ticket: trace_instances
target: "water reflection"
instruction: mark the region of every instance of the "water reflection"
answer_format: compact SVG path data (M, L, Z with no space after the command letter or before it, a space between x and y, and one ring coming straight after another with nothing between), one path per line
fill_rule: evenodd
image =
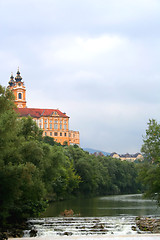
M50 204L50 205L47 210L43 215L45 217L52 217L59 216L61 212L62 212L66 209L73 209L74 213L79 214L79 212L82 217L94 217L113 216L126 215L131 216L160 215L160 208L157 207L156 202L148 199L143 199L141 194L137 194L133 195L124 195L108 196L104 197L88 198L90 199L83 198L54 203Z

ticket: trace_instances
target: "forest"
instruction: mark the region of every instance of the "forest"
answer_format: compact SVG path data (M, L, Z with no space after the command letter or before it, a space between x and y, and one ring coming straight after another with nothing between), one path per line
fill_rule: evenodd
M31 117L19 119L13 100L13 94L7 89L0 85L0 226L5 226L10 223L23 221L28 218L37 216L44 211L50 201L56 201L83 196L98 196L115 194L138 193L142 191L141 180L137 178L139 166L140 163L131 163L126 161L122 161L109 157L97 157L86 152L76 145L73 146L61 145L55 142L53 138L42 136L42 131L38 127Z

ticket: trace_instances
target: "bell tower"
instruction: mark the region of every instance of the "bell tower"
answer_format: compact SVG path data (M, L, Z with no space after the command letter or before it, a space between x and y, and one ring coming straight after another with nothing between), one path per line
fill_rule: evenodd
M22 78L20 74L19 68L18 68L16 77L15 78L14 80L13 73L11 73L11 75L8 87L13 93L15 97L15 101L14 101L18 108L26 108L26 89L24 85L24 81L23 83Z

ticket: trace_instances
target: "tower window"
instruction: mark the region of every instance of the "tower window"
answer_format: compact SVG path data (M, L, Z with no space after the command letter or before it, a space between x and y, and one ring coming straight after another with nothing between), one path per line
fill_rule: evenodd
M22 99L22 94L20 93L18 93L18 98L21 99Z

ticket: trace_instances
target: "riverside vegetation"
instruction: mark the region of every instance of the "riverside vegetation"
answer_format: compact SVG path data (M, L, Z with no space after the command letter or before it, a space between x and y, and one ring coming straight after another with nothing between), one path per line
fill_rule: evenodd
M3 232L7 231L8 236L12 235L20 236L20 233L10 233L8 229L13 228L17 229L17 224L23 223L27 218L39 216L40 213L45 210L49 201L54 201L66 199L71 197L104 195L113 194L135 193L143 191L140 181L148 183L146 178L143 179L144 171L148 171L147 166L141 168L141 177L137 179L140 164L132 163L126 161L122 162L119 160L108 157L96 157L84 151L79 146L67 146L65 143L63 146L55 142L53 138L47 137L42 137L42 132L31 118L31 117L19 119L16 112L16 108L13 102L13 94L7 89L0 85L0 227ZM149 182L148 194L150 193L149 189L154 176ZM159 162L157 159L155 164L159 167ZM156 171L154 166L152 170L152 174ZM151 160L148 164L153 164ZM146 148L143 148L145 153Z

